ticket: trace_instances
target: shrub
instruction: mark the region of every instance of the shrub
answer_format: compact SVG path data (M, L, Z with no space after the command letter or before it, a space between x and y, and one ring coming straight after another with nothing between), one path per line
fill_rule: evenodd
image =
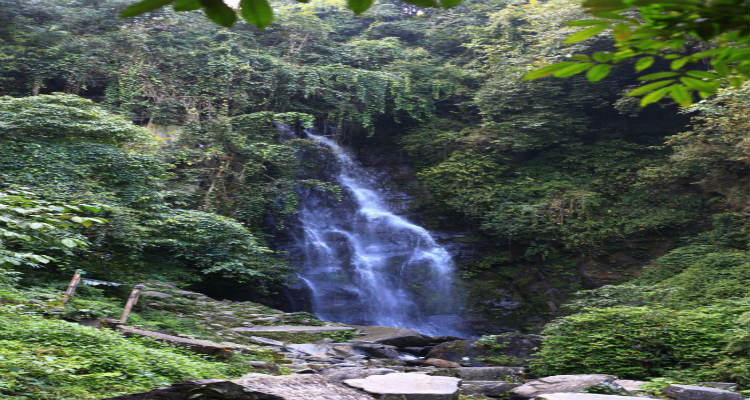
M148 340L125 338L112 331L95 329L64 321L46 319L32 315L23 315L8 306L1 306L0 314L0 397L5 399L68 400L94 399L128 393L143 391L185 380L200 378L221 378L242 374L235 366L215 361Z
M574 373L609 373L625 378L642 378L663 376L686 380L702 380L743 379L728 372L720 372L714 368L728 358L749 363L748 355L730 351L727 347L729 340L727 334L733 327L739 315L747 310L747 301L732 302L728 301L709 307L680 311L654 307L618 307L595 309L562 318L549 325L544 331L545 337L538 359L532 362L532 368L535 373L544 375ZM746 380L742 384L750 383Z

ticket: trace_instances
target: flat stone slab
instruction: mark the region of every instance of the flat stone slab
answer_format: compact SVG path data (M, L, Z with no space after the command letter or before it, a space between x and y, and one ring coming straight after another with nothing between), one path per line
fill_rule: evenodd
M235 351L253 352L250 347L238 344L226 342L218 343L206 340L192 339L176 336L145 330L123 325L119 325L115 328L126 336L139 336L146 337L165 342L175 346L186 347L196 352L204 354L217 355L226 354Z
M331 332L351 331L356 329L351 327L331 326L300 326L278 325L276 326L263 326L241 327L231 328L232 331L243 333L307 333L311 334Z
M700 386L673 384L664 389L664 393L669 397L678 400L742 400L743 398L740 394L722 389Z
M587 388L598 385L605 382L612 382L617 379L616 376L600 374L588 374L586 375L560 375L550 376L527 382L511 391L511 393L517 397L531 399L544 394L557 393L572 393L579 392Z
M401 347L424 346L428 345L434 341L431 337L423 335L415 331L409 329L379 326L358 326L356 328L363 335L351 340L354 342L360 342L377 343Z
M550 394L546 394L540 395L535 398L537 400L633 400L637 398L629 396L607 395L597 394L575 393L552 393Z
M458 400L458 388L461 380L456 378L433 376L416 373L392 373L384 375L372 375L362 379L350 379L343 381L347 385L357 388L386 400L392 399L409 400Z

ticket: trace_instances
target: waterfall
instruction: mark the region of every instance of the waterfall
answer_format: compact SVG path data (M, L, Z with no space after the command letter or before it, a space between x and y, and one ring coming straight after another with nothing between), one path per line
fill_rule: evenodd
M312 311L321 319L354 324L377 325L408 328L433 336L446 335L461 336L461 321L456 312L459 303L453 294L454 263L448 251L434 240L430 232L390 210L384 192L377 190L377 182L374 176L361 166L341 147L326 137L308 134L309 138L328 147L335 156L336 182L342 189L341 199L336 199L334 194L320 190L310 190L300 197L300 214L301 229L296 245L303 264L299 270L299 277L310 293Z

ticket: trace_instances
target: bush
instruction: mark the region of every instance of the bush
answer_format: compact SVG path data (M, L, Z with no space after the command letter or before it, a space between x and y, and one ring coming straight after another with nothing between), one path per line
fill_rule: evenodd
M126 338L112 331L95 329L64 321L45 319L37 316L21 314L6 305L0 308L0 392L0 398L8 399L65 400L94 399L147 390L185 380L201 378L227 378L245 372L230 364L212 361L206 358L147 340Z
M749 383L746 378L734 374L727 370L716 370L716 366L725 363L727 359L749 363L748 354L743 354L729 349L730 338L727 334L734 326L739 315L747 311L747 301L728 301L713 306L690 310L678 311L655 307L618 307L595 309L558 319L547 327L544 332L546 336L538 358L532 362L533 372L542 375L577 373L606 373L625 378L642 378L662 376L690 381L703 380L736 380L745 386Z

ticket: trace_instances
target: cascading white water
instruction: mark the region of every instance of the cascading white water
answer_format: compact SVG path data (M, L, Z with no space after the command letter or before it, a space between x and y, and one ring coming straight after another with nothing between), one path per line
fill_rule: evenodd
M329 147L336 156L337 171L336 181L343 191L341 201L334 200L332 194L313 190L301 198L300 217L302 232L297 242L304 263L298 275L309 289L313 311L319 318L338 322L410 328L429 335L448 335L461 336L461 320L456 314L458 300L452 294L454 262L448 251L436 242L427 230L392 212L384 200L384 194L378 191L373 176L360 166L336 143L325 137L309 134L309 138Z

